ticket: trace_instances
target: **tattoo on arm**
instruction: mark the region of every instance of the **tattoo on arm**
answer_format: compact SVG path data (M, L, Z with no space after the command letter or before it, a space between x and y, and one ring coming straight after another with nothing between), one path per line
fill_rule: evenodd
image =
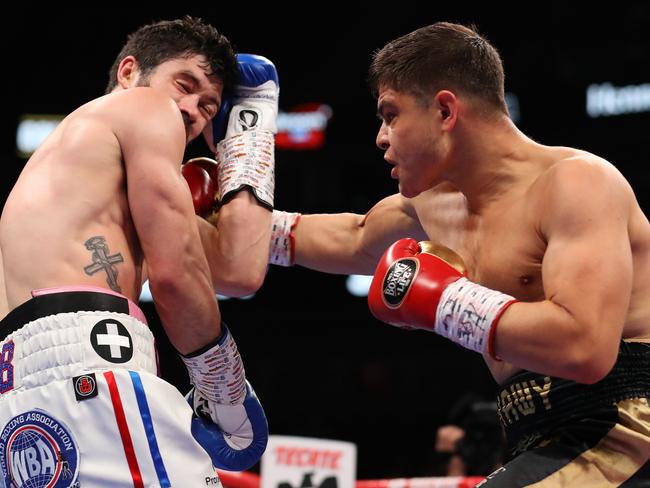
M120 252L111 256L104 236L93 236L84 243L87 249L92 252L92 264L84 267L84 271L89 277L100 271L105 271L107 275L107 282L111 289L121 294L121 289L118 284L117 279L118 275L118 271L114 265L125 261Z

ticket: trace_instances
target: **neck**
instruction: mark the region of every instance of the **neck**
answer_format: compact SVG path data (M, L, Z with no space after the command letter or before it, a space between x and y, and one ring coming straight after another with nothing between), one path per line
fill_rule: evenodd
M535 159L532 155L542 147L525 135L504 115L495 120L473 117L468 123L458 126L455 139L450 148L449 158L450 162L448 171L445 178L464 194L468 201L470 212L479 214L489 203L507 191L515 183L530 175L534 169Z

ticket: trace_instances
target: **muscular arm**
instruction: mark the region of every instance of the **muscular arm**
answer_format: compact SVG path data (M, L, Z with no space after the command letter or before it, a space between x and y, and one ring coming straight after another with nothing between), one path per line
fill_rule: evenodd
M214 291L227 296L244 296L255 292L262 284L266 272L271 226L271 212L260 205L249 191L241 191L219 209L218 228L201 218L197 218L201 239L210 266Z
M191 353L215 339L220 334L220 317L211 282L207 260L202 248L190 195L179 171L185 145L185 138L181 116L172 101L152 93L137 100L133 107L138 116L132 116L138 123L124 123L116 132L121 146L126 168L129 205L134 224L145 256L152 295L163 325L170 340L180 353Z
M496 353L505 360L526 369L587 383L598 381L609 372L615 362L631 294L633 270L628 231L629 206L633 198L631 189L614 169L580 161L568 163L554 175L544 200L548 205L540 230L548 243L542 266L542 272L546 301L531 303L516 303L506 310L496 330Z
M344 274L372 274L380 257L388 246L397 239L409 236L419 240L427 238L423 230L410 200L396 194L381 200L365 216L351 213L302 215L295 229L295 263L319 271Z

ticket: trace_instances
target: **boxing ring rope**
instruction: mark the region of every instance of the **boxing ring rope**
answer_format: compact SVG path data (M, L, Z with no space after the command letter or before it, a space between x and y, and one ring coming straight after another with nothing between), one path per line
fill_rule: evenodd
M478 483L484 479L483 477L422 477L418 478L397 478L391 479L357 480L354 488L472 488ZM233 472L217 470L224 488L260 488L260 476L254 473L246 472Z

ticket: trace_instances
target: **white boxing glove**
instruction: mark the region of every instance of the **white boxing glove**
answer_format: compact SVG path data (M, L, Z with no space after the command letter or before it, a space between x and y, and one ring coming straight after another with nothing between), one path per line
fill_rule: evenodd
M193 387L186 397L195 414L192 419L192 432L194 437L210 456L215 467L228 470L237 471L248 469L258 462L266 447L268 439L268 426L263 408L250 384L246 381L244 367L235 342L226 326L222 324L222 335L216 342L191 355L181 356L187 367Z
M219 201L224 202L235 193L245 188L250 189L261 204L272 210L273 201L275 170L274 150L275 144L274 135L277 131L277 122L279 91L278 76L274 64L265 57L249 54L238 54L239 72L239 83L235 88L231 97L226 97L218 114L211 125L206 128L205 136L219 163Z

